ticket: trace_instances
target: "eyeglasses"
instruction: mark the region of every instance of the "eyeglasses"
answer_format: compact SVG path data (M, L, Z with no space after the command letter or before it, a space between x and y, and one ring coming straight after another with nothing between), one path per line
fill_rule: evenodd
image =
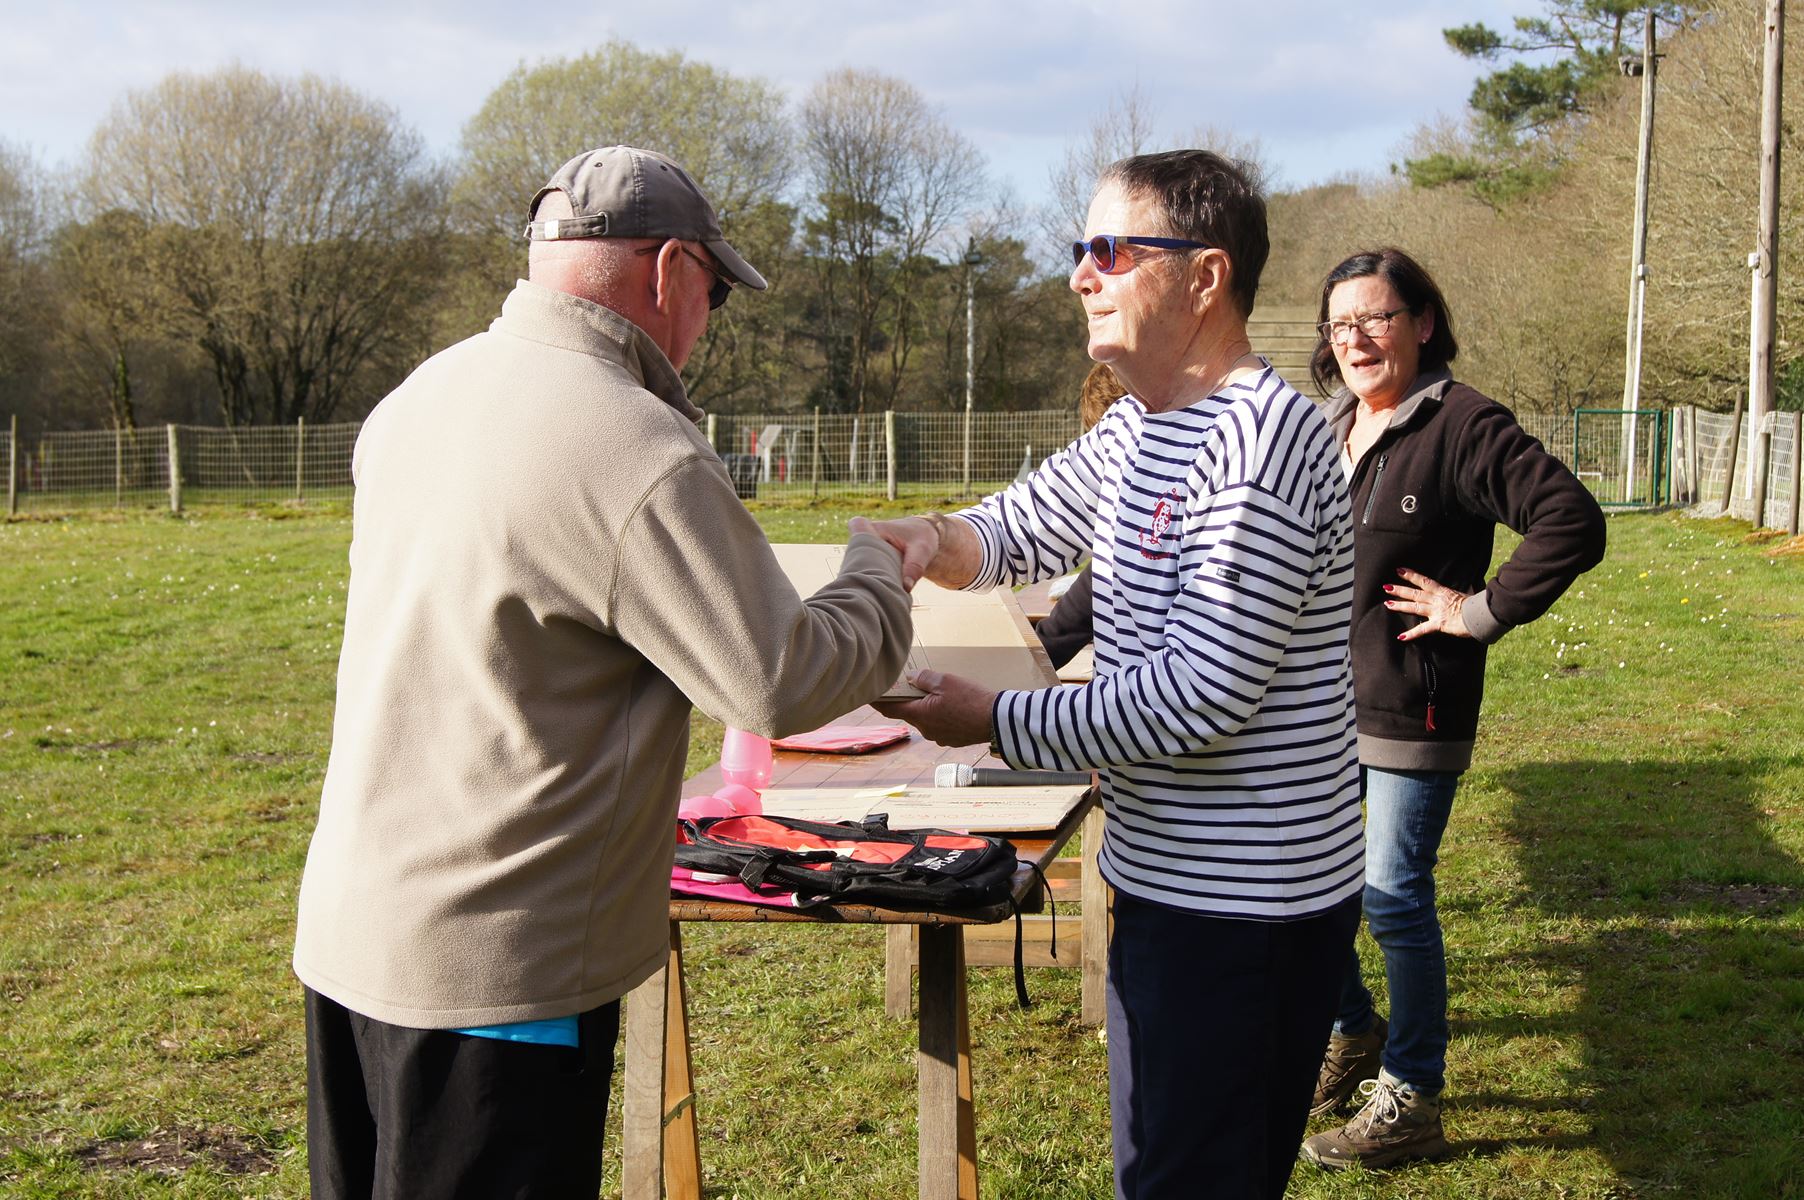
M1356 328L1368 338L1384 337L1390 330L1394 317L1408 310L1406 305L1389 311L1362 314L1351 319L1323 321L1316 327L1322 339L1326 342L1333 343Z
M1208 249L1213 247L1203 242L1184 239L1099 234L1086 241L1076 241L1071 244L1074 267L1081 264L1087 253L1093 258L1100 273L1109 274L1125 271L1133 265L1132 253L1121 253L1117 247L1124 245L1141 246L1165 249Z
M680 251L703 266L714 278L708 297L710 310L718 310L728 301L736 282L713 262L696 253L678 241L677 245ZM663 243L638 248L635 253L641 255L657 254L663 247Z

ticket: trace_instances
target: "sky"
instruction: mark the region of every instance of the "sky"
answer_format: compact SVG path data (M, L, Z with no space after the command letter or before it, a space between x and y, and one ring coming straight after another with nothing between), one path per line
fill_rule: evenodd
M1167 143L1205 124L1258 144L1278 186L1298 187L1353 173L1385 173L1419 124L1460 113L1483 65L1462 59L1443 44L1442 27L1477 20L1506 30L1515 15L1540 12L1540 0L1034 0L890 0L748 0L744 3L534 4L462 0L288 0L282 3L149 0L0 0L0 138L52 168L74 162L115 100L177 71L205 72L234 62L286 77L309 72L333 78L393 107L439 156L455 156L461 126L515 66L581 53L615 37L651 51L680 50L689 58L779 85L795 102L826 72L842 67L873 69L907 80L985 154L992 181L1029 205L1046 200L1049 173L1110 103L1137 88Z

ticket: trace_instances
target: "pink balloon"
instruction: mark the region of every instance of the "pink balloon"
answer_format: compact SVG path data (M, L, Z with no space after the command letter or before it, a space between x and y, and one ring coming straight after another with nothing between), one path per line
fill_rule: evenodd
M728 783L719 788L715 795L716 799L726 802L737 815L757 815L763 812L760 795L748 787L735 783Z
M727 800L714 795L685 798L679 805L678 817L685 820L697 820L708 817L722 817L736 815L733 805Z

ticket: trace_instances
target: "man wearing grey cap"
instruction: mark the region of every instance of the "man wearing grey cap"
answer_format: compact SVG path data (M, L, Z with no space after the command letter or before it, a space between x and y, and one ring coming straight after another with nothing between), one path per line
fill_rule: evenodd
M357 440L351 566L331 756L301 889L294 969L306 988L310 1167L314 1197L596 1196L620 997L665 962L673 826L692 704L732 725L772 736L812 728L880 694L900 671L912 631L898 554L855 518L841 576L810 598L798 597L704 437L677 371L736 284L762 291L766 281L725 241L711 205L680 166L650 151L615 146L572 158L529 206L530 267L489 329L427 360L371 413Z

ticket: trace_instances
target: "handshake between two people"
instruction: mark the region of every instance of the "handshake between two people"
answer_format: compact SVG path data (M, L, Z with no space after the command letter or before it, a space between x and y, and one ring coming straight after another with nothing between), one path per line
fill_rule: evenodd
M960 588L974 580L981 561L981 548L970 524L938 513L919 516L885 520L856 517L849 520L849 534L870 533L880 537L901 555L903 586L910 591L923 578L945 587ZM993 709L998 693L970 679L927 669L918 672L908 681L925 694L915 700L874 702L873 707L888 718L907 722L938 745L960 746L990 742L993 731Z

